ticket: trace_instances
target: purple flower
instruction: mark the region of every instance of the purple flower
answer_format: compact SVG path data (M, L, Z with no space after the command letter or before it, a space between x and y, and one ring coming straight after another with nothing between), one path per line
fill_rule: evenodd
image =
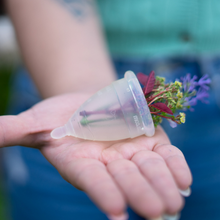
M207 74L205 75L201 78L200 79L197 84L199 85L197 86L199 86L205 90L209 90L209 86L206 85L211 83L211 79L209 78Z
M184 102L183 106L195 106L197 103L197 98L195 97L188 97L186 98L185 99L185 104Z
M168 119L168 121L171 127L173 128L177 127L177 123L173 121L170 119Z
M190 74L185 75L187 76L181 78L181 80L183 84L184 93L189 95L185 95L187 96L184 100L183 106L186 107L190 106L194 106L196 105L198 100L202 101L204 103L208 103L207 100L205 100L209 95L207 92L209 88L208 84L212 83L211 82L210 77L209 79L208 75L204 75L198 82L196 82L197 76L194 76L191 78ZM191 108L189 109L192 111L195 109Z
M195 97L187 97L183 100L185 101L183 104L183 108L184 106L183 110L186 111L187 110L186 106L187 108L189 105L190 107L189 110L193 112L194 110L195 109L190 106L192 106L195 106L197 103L197 98Z
M201 87L199 87L198 92L197 90L196 96L193 96L187 97L183 100L185 101L183 104L184 107L190 106L190 111L194 111L193 107L192 109L191 106L195 106L196 105L198 100L200 100L202 102L207 104L208 102L205 98L209 97L209 95L206 89L205 89ZM185 108L184 110L186 110Z
M183 86L184 92L188 92L189 93L193 91L197 85L197 82L195 81L197 78L197 77L195 74L191 79L191 75L189 74L188 73L185 77L181 77L181 79Z
M207 91L207 89L205 89L202 87L200 87L197 93L196 98L198 100L199 100L204 103L208 103L208 101L204 99L210 96L209 95Z

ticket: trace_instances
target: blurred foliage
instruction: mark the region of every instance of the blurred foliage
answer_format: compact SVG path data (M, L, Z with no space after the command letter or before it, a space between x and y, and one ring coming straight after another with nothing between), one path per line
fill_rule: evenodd
M8 202L6 198L5 192L3 191L4 187L2 184L0 184L0 219L3 220L8 220L10 219L8 211ZM0 180L1 183L2 181L3 180Z
M9 84L12 72L13 72L14 68L13 66L7 65L1 65L0 68L0 115L2 115L6 113L7 103L8 105L9 92L10 94Z
M10 81L11 75L14 69L14 66L12 65L1 64L0 67L0 115L6 114L6 111L9 97L10 91L9 85ZM2 165L2 153L0 150L0 165L1 163L0 172L0 220L9 220L8 206L8 202L6 196L4 182L2 179L3 174Z

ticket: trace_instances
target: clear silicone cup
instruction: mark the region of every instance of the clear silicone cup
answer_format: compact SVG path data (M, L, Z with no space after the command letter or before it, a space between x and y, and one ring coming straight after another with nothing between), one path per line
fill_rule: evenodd
M80 107L72 116L64 126L54 129L51 133L52 138L58 139L67 136L73 136L79 138L91 140L106 141L119 140L129 138L133 138L144 134L148 136L153 136L155 132L153 121L147 103L140 85L135 75L132 71L127 71L124 78L114 82L110 85L102 89L92 96L84 103Z

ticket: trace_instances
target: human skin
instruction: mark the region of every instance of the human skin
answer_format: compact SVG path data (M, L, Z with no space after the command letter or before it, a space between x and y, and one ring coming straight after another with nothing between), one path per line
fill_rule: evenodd
M106 48L98 18L96 14L95 7L89 4L81 5L86 14L82 18L72 14L58 0L6 0L7 6L10 16L15 27L16 33L22 56L26 66L43 98L49 97L63 93L70 92L90 91L94 92L104 87L116 79L116 75L108 54Z
M104 142L91 141L68 137L59 140L55 140L50 137L51 130L61 125L65 124L72 114L91 94L77 94L71 93L50 98L45 100L34 106L30 109L16 116L2 116L0 119L0 147L7 146L20 145L34 148L38 148L51 164L57 169L64 179L71 183L75 187L87 193L90 197L106 214L119 215L124 212L128 203L136 212L145 217L157 217L164 213L175 213L181 209L183 202L178 189L186 189L191 183L191 175L183 155L180 150L170 144L169 140L161 127L157 128L154 137L149 138L145 136L118 141Z
M98 207L108 215L118 216L124 213L128 204L139 214L144 217L155 218L165 213L173 214L181 210L183 201L178 189L186 190L191 184L192 180L191 174L183 155L180 150L170 144L169 140L162 128L158 127L154 136L150 138L145 136L120 141L102 142L91 141L68 137L57 140L51 138L50 133L53 129L66 123L76 109L97 90L111 83L116 77L106 49L98 19L94 8L90 4L85 6L86 18L78 18L72 14L58 3L53 0L7 0L7 6L14 24L24 61L43 98L48 98L26 111L16 116L0 116L0 147L20 145L39 149L51 164L56 167L62 177L74 186L88 194Z

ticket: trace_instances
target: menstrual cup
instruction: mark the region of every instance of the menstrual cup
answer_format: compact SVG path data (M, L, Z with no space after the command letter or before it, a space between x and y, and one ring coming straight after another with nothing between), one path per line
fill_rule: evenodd
M52 138L57 139L67 136L71 136L84 139L100 141L109 141L133 138L144 134L148 136L153 136L155 132L153 121L147 103L140 85L135 75L132 71L127 71L123 79L117 80L110 85L100 90L81 105L64 126L54 129L51 133Z

